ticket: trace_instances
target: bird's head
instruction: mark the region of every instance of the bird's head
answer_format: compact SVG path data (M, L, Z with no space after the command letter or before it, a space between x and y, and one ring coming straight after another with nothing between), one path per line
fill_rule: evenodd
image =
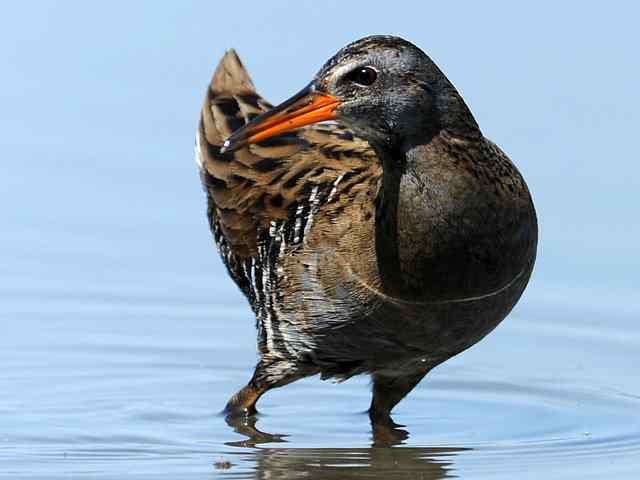
M390 36L366 37L344 47L326 63L307 86L285 102L260 115L232 134L225 142L223 149L232 150L302 126L324 121L334 120L345 125L374 145L415 143L443 128L456 128L461 125L465 128L477 129L477 125L460 96L445 76L424 52L406 40Z

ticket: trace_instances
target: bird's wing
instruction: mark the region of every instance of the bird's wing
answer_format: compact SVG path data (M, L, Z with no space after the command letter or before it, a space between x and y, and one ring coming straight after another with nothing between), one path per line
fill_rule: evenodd
M341 192L348 191L364 176L375 176L379 166L374 152L366 141L358 138L346 128L335 124L314 125L286 133L231 152L220 153L221 144L232 132L272 106L256 92L254 85L236 53L232 49L224 55L214 74L205 98L196 140L196 157L200 167L202 182L208 198L208 215L211 229L222 256L236 282L243 288L243 276L247 271L238 265L249 259L258 257L259 246L270 240L269 230L278 224L295 222L301 212L311 204L318 209L330 201L336 202ZM298 230L298 234L287 246L300 239L300 225L292 225L291 231ZM338 181L341 189L335 191Z

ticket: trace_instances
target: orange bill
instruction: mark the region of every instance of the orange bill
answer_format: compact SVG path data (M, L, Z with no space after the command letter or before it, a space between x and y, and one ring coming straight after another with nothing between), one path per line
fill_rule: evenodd
M315 91L313 82L288 100L268 111L258 116L233 133L224 143L221 151L232 151L247 145L261 141L282 133L311 124L336 119L334 111L340 102L336 97Z

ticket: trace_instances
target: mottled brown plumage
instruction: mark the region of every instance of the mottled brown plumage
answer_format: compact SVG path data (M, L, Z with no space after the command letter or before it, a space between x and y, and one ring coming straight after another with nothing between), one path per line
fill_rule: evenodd
M235 52L226 53L215 73L203 106L195 147L208 200L208 214L214 237L231 276L247 296L256 315L260 358L252 380L226 405L229 416L255 413L255 402L267 390L313 374L343 379L358 373L371 373L375 384L370 414L374 425L393 425L388 413L430 369L480 340L508 314L526 286L535 258L537 235L535 212L525 182L506 155L482 135L467 106L444 75L421 50L400 38L375 36L352 43L327 62L307 88L275 110L259 96ZM336 124L305 124L328 118L336 119Z

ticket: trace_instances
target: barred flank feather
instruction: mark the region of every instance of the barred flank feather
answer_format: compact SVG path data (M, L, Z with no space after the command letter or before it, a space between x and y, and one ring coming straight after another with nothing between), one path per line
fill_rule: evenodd
M303 262L306 266L286 267L300 275L284 277L282 273L291 253L299 251L304 259L305 248L325 237L333 237L351 226L351 217L342 215L346 205L368 215L367 232L356 238L356 243L362 240L368 244L365 253L371 257L371 239L374 218L371 198L375 197L382 171L374 152L366 141L359 138L344 127L335 124L313 125L266 140L232 152L220 153L220 147L226 137L256 116L272 106L256 92L252 81L235 51L231 50L224 55L213 76L204 103L196 139L196 153L202 181L208 200L208 216L213 235L222 257L232 277L248 298L257 317L260 350L263 354L275 357L298 357L311 348L300 332L306 321L299 322L296 327L282 297L282 289L285 282L293 286L293 291L313 302L323 298L326 287L318 277L315 262L326 263L324 258ZM342 255L351 256L354 244L340 246L335 240L335 251L328 253L333 260ZM368 209L350 203L359 198L370 200ZM326 268L329 277L336 268ZM309 308L309 322L315 320Z

